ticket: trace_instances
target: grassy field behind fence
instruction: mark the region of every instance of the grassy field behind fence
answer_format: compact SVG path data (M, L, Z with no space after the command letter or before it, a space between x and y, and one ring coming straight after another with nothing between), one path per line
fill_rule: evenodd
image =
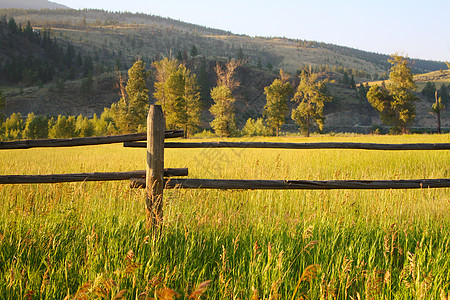
M165 191L164 213L165 221L162 233L156 236L145 229L144 190L130 189L126 182L97 182L33 185L0 185L0 298L11 299L113 298L140 299L185 299L201 295L202 299L355 299L448 299L450 290L450 189L396 190L268 191L173 190ZM293 150L237 149L167 149L165 153L165 167L189 167L190 178L342 180L347 179L401 179L450 178L450 151ZM107 171L127 171L145 169L145 149L122 148L120 144L72 148L0 151L0 174L38 174ZM410 136L320 136L309 138L279 138L229 139L235 141L415 143L450 142L450 135L414 135Z

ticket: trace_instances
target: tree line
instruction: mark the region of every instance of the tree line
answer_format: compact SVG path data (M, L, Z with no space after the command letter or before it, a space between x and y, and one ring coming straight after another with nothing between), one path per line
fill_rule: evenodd
M147 84L150 73L142 60L137 60L129 70L127 82L120 75L119 82L120 99L109 108L105 108L100 118L96 117L89 119L81 115L77 117L71 116L64 116L52 117L36 116L32 113L25 119L19 114L13 114L7 119L0 128L0 137L4 140L11 140L25 138L63 138L68 137L137 132L145 130L149 99L149 89ZM217 79L215 87L211 90L210 95L213 102L209 110L214 118L209 124L217 136L225 137L242 134L278 134L280 126L284 123L285 116L288 108L287 103L289 95L293 93L292 85L288 80L289 76L281 70L280 79L276 79L264 92L268 100L264 113L266 118L265 122L249 120L242 131L237 129L234 104L236 100L234 93L240 83L235 77L237 68L243 65L245 61L232 59L223 64L217 63L215 69ZM167 129L183 128L187 136L199 131L201 122L201 113L204 104L201 100L200 88L196 74L192 73L183 62L169 58L164 58L152 64L155 70L154 97L156 103L162 106L166 120ZM323 103L330 99L323 94L323 81L317 81L316 75L303 72L301 82L292 100L298 103L298 107L293 116L295 121L309 132L310 124L314 121L319 125L319 129L323 129ZM255 132L255 126L263 127Z
M215 135L222 137L241 135L278 135L289 114L291 118L299 127L301 132L308 136L313 129L322 133L324 126L324 106L333 99L327 91L327 79L320 79L319 74L305 68L298 76L298 83L296 87L288 74L281 70L278 77L269 85L264 88L266 103L261 119L249 119L242 130L238 130L235 113L235 90L240 84L236 77L236 70L244 64L245 60L230 59L225 63L217 63L215 68L216 86L211 89L210 95L213 102L209 109L213 119L209 124ZM128 71L128 80L119 76L120 99L109 108L105 108L100 117L95 116L91 119L81 116L60 116L51 118L29 114L25 121L19 113L11 115L0 127L0 138L4 140L27 138L58 138L139 132L145 131L148 106L150 102L148 80L150 73L143 61L138 59ZM157 104L161 104L166 120L167 129L184 129L186 137L201 130L201 113L204 105L201 95L197 76L188 69L184 62L171 58L164 58L153 63L155 78L153 96ZM357 90L379 114L384 124L391 126L391 133L406 133L415 118L415 102L419 98L412 92L416 87L406 58L398 55L392 55L390 60L391 68L389 76L390 82L372 86L360 85ZM431 109L438 115L445 107L448 96L447 86L443 85L440 90L443 96L437 97L439 91L435 91L436 101ZM429 93L433 86L427 85L422 92ZM0 92L0 109L5 102Z
M52 81L57 76L66 79L73 79L88 76L94 72L93 58L89 55L84 55L80 52L76 50L72 43L68 43L66 47L60 46L55 38L52 38L52 32L50 28L46 27L40 30L34 29L28 20L26 27L16 23L12 16L8 21L4 15L0 20L0 43L2 50L9 58L4 61L0 61L0 81L12 84L16 84L20 83L26 86L39 85Z

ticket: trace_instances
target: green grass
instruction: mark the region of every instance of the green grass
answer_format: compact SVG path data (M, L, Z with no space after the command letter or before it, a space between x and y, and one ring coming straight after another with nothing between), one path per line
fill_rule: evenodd
M127 182L82 183L0 186L0 299L24 299L100 298L111 299L118 294L128 299L172 299L174 290L182 300L190 295L203 293L203 299L319 299L357 299L358 295L363 299L437 299L448 296L450 288L450 189L396 190L273 191L167 190L164 196L164 224L161 233L156 234L145 229L144 191L130 189ZM286 150L227 149L166 149L165 167L189 167L190 178L297 179L325 180L340 179L376 179L449 178L450 155L447 151ZM37 174L102 171L122 171L143 169L145 164L145 149L124 148L120 145L90 147L0 151L0 174ZM242 141L322 142L329 141L387 143L450 142L450 135L372 136L343 136L235 139ZM211 280L205 291L201 283Z

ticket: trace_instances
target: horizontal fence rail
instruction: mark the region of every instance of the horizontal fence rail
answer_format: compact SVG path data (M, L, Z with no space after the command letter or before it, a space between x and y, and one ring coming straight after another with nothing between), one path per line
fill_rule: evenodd
M143 141L147 139L147 132L143 133L139 133L120 135L110 136L88 137L78 138L56 139L28 140L17 141L7 142L0 142L0 149L25 149L41 147L70 147L79 146L96 145L118 143L138 141ZM175 138L184 136L184 130L165 130L165 138Z
M180 179L165 179L165 189L183 188L188 189L239 189L252 190L256 189L277 190L296 190L300 189L317 190L346 189L411 189L434 188L446 188L450 187L450 179L427 179L405 180L342 180L320 181L296 180L229 180L225 179L221 180L215 179ZM133 178L130 182L130 187L135 188L145 188L145 179L139 178Z
M129 180L133 178L141 177L145 178L146 174L146 170L137 170L139 171L117 172L105 172L83 173L61 174L39 175L0 175L0 184L21 184L44 183L80 182L87 181L110 181ZM164 177L179 176L188 176L188 168L168 168L164 170Z
M196 143L184 142L164 142L164 148L256 148L279 149L350 149L373 150L450 150L450 143L438 143L428 144L424 143L406 144L387 144L365 143L289 143L267 142L200 142ZM146 143L134 142L125 142L124 147L146 148Z

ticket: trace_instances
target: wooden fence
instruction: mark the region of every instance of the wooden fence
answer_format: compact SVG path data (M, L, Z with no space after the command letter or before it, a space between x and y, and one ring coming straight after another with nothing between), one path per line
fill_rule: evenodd
M50 183L63 182L120 180L130 180L131 188L146 188L146 209L148 226L156 226L162 222L163 190L173 188L214 189L408 189L431 188L450 188L450 179L381 180L342 180L320 181L296 180L233 180L168 178L174 176L188 176L188 168L176 169L164 169L164 148L242 148L299 149L349 149L382 150L450 150L450 143L426 144L384 144L362 143L311 143L221 142L191 143L183 142L169 143L165 139L184 136L182 130L165 131L165 122L161 106L151 105L147 120L147 133L140 133L116 136L66 139L33 140L10 142L0 142L0 149L26 149L36 147L66 147L105 144L123 142L125 147L147 147L147 161L146 170L123 172L106 172L40 175L0 175L0 184ZM138 142L146 139L146 143Z

